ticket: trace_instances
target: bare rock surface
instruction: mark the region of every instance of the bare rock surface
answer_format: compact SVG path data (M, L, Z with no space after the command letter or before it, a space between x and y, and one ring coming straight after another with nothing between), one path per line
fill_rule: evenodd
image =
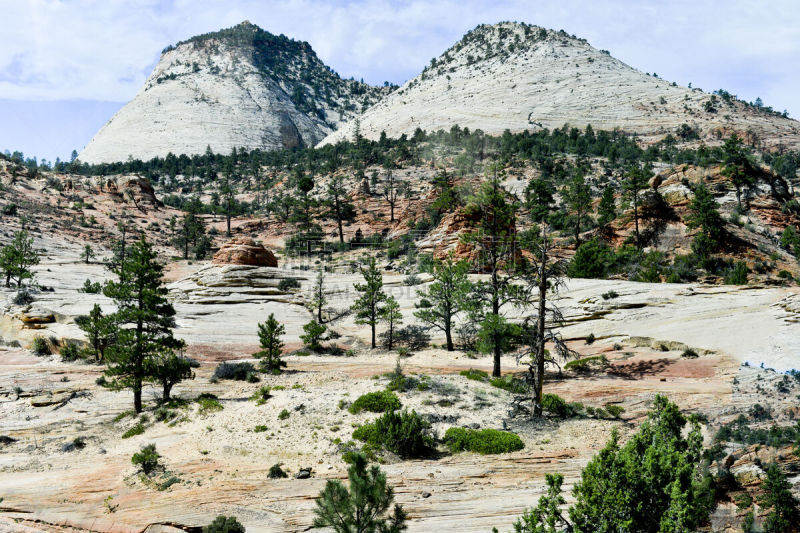
M202 154L209 148L216 153L230 153L232 149L281 149L313 145L335 129L341 121L353 116L356 108L349 100L358 98L358 107L371 103L392 88L374 87L352 80L343 80L320 61L308 43L273 35L246 21L233 28L192 38L165 49L153 71L135 97L111 118L80 153L80 160L87 163L125 161L130 156L143 160L175 154Z
M606 51L595 49L584 40L565 33L516 23L478 26L430 64L422 73L363 113L357 122L351 121L326 137L321 144L333 143L354 137L357 128L364 137L376 140L384 130L389 137L411 136L417 128L429 131L448 130L455 125L497 136L507 129L514 131L562 128L565 124L582 129L587 126L610 131L616 128L646 136L660 137L684 124L698 128L702 136L713 140L714 131L752 133L768 144L800 147L800 123L695 89L679 86L631 67L613 57Z

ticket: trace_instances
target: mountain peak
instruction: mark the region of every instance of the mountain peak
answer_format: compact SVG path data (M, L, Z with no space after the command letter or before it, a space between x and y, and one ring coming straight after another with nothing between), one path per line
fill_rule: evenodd
M702 137L712 140L724 133L753 131L762 139L780 139L784 145L800 146L800 132L796 121L762 112L731 99L721 102L715 96L646 74L612 57L607 51L595 49L585 40L565 32L522 23L479 24L440 56L431 60L422 72L359 117L359 132L366 138L377 139L383 131L389 136L412 135L417 128L429 131L448 130L455 125L496 135L508 130L514 132L561 128L564 124L581 129L589 125L596 129L612 130L616 128L657 140L686 124L700 132ZM326 144L353 137L356 124L347 124L324 139Z
M192 37L168 47L164 50L158 63L138 94L104 126L81 153L81 160L89 163L127 160L129 156L144 160L168 154L200 154L209 146L217 153L229 153L232 148L263 149L269 150L314 145L344 122L369 107L394 87L373 87L359 81L343 79L321 61L308 43L269 33L247 20L235 26Z

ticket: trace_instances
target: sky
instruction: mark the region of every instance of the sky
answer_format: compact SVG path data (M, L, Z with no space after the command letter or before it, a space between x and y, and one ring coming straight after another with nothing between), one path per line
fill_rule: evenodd
M309 42L321 59L341 75L379 84L385 81L402 84L478 24L512 20L569 32L638 69L685 86L690 83L707 91L723 88L750 102L761 96L763 103L800 119L800 0L499 0L337 0L0 0L4 22L0 37L0 150L16 150L50 160L68 158L73 149L80 151L102 125L138 91L167 45L200 33L218 30L248 20L268 31Z

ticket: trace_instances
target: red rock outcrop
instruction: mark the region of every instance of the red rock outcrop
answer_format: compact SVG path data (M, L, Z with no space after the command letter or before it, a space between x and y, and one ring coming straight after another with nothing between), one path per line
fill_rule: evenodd
M262 245L256 243L252 238L240 236L233 238L222 246L214 255L212 261L215 264L233 264L274 267L278 266L277 260L273 253Z

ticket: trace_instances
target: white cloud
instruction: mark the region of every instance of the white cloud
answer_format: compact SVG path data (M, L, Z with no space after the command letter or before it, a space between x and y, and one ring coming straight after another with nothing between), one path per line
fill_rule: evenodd
M302 0L265 1L249 0L28 0L0 0L6 23L0 35L0 98L31 100L89 99L125 102L137 92L164 46L195 34L230 26L247 19L271 32L309 41L322 59L341 74L380 84L384 80L401 82L417 74L422 67L478 23L517 20L568 31L584 38L633 66L683 84L690 82L707 90L723 87L750 100L760 95L768 105L800 113L800 98L794 89L800 82L796 59L800 54L800 10L794 0L775 0L768 3L740 0L721 1L683 0L664 2L642 0L586 1L481 0L403 1L375 0L346 1Z

